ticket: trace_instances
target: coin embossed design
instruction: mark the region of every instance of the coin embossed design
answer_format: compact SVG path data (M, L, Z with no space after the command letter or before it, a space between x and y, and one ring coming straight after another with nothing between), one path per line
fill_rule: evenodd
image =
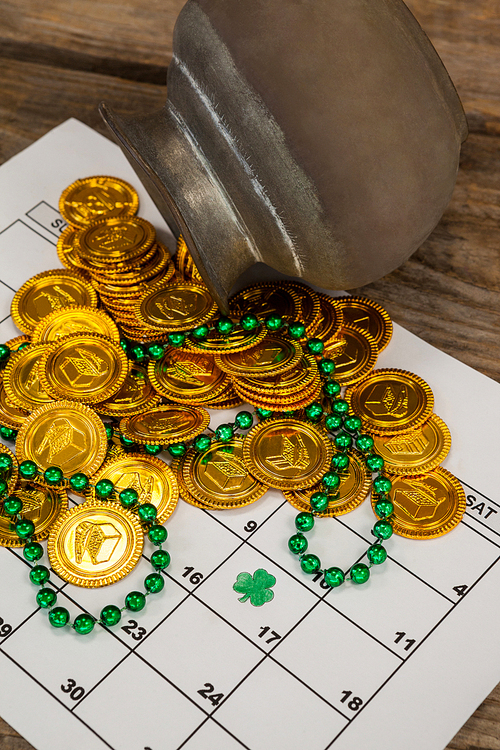
M149 328L166 332L185 331L209 321L217 314L217 306L206 288L192 283L176 283L165 286L163 282L149 288L136 304L134 311L141 323Z
M128 374L129 364L126 356L121 347L103 336L91 333L82 333L61 338L47 346L40 365L40 377L43 388L56 398L67 398L85 403L94 403L107 400L120 390Z
M343 310L344 322L349 325L357 328L371 335L374 339L379 350L382 351L388 344L392 337L393 325L390 317L383 307L370 299L362 297L356 297L343 297L338 300Z
M128 218L113 218L92 224L77 234L75 239L76 249L85 268L90 261L94 265L102 264L103 268L122 262L129 262L146 254L152 247L156 234L154 228L148 221L135 216Z
M141 414L126 417L120 421L119 430L125 437L140 444L168 445L178 442L190 440L205 430L210 421L210 417L206 409L185 405L172 404L157 407Z
M235 377L247 377L264 378L285 373L293 369L299 362L303 353L300 344L274 335L268 335L258 344L252 348L244 351L221 354L215 356L215 361L220 368Z
M367 333L350 326L343 324L339 337L346 343L342 345L334 342L325 349L324 356L329 357L335 361L335 379L342 385L348 385L359 382L374 368L378 355L378 350L375 340Z
M225 354L233 352L238 352L250 349L261 342L265 337L267 332L265 327L261 326L260 328L250 332L237 327L228 335L222 338L215 329L209 331L207 338L202 341L187 340L184 347L191 351L198 351L216 354Z
M328 507L324 512L318 515L333 517L347 513L353 510L363 502L369 493L371 484L371 476L368 472L361 458L355 452L349 452L349 468L340 474L340 484L336 494L329 495L330 501ZM291 491L284 490L283 494L291 505L300 511L311 512L310 498L314 492L324 492L321 482L313 487Z
M400 476L391 477L392 487L389 495L395 509L390 519L395 533L413 539L427 539L441 536L454 528L461 521L466 509L466 496L461 484L455 476L441 466L422 475L410 477ZM372 497L372 504L375 504L376 498Z
M274 418L262 422L251 429L244 442L244 460L250 472L263 483L279 489L293 489L309 487L317 483L328 469L332 455L332 447L325 433L314 425L293 419Z
M177 504L179 492L176 476L167 464L159 458L136 453L126 453L105 463L97 473L93 479L94 484L103 479L110 480L114 485L117 493L124 489L133 489L137 491L139 504L152 503L157 509L157 522L163 524L173 512ZM98 499L93 488L92 493L92 499Z
M432 470L442 463L451 448L451 436L448 428L441 418L432 413L428 420L409 431L392 435L373 435L374 441L374 449L384 459L386 471L392 474L409 476L422 474Z
M273 314L284 318L290 321L296 319L297 313L301 308L300 298L293 287L275 282L266 282L253 285L238 292L232 297L229 303L231 311L239 318L246 313L251 312L263 317Z
M15 490L12 494L23 502L22 517L34 523L35 529L33 536L31 537L32 541L41 541L47 538L51 528L54 524L68 509L68 498L65 490L59 488L40 486L33 482L29 482ZM11 528L11 519L0 514L0 546L13 547L20 547L26 544L25 540L20 539L15 530Z
M47 549L51 566L55 573L64 580L75 585L92 588L108 585L121 579L131 571L140 558L143 547L144 535L139 521L135 515L114 502L87 501L62 515L50 531Z
M99 413L107 416L116 417L123 417L138 414L153 408L158 405L161 400L161 395L156 392L150 383L145 368L135 364L128 374L120 390L108 400L100 403L94 404L93 407Z
M31 345L11 356L5 368L3 376L3 384L8 401L18 407L27 411L31 411L46 403L52 402L53 398L44 388L40 378L40 363L42 354L46 351L46 345Z
M99 468L105 458L107 447L107 438L103 423L90 407L68 401L56 401L40 407L30 414L19 431L16 441L16 452L19 460L33 460L42 470L55 465L60 467L66 477L81 471L90 476Z
M83 305L97 307L97 294L91 285L79 273L66 269L57 269L40 273L26 281L15 294L11 306L11 314L14 322L23 332L31 334L39 322L48 314L71 305Z
M137 193L129 183L116 177L102 176L94 176L76 180L63 191L59 203L59 211L69 224L81 227L85 227L99 219L106 218L132 216L137 212L139 201Z
M69 335L91 332L104 336L118 344L120 343L120 334L116 325L110 317L103 311L87 306L79 306L75 305L63 309L59 311L55 311L44 317L36 327L33 333L33 344L52 342Z
M29 411L19 407L10 400L7 395L4 387L3 378L0 377L0 425L17 430L21 427L29 413Z
M244 439L237 435L231 440L225 443L219 442L213 442L209 449L202 453L198 453L191 447L182 461L182 479L190 494L196 499L202 502L207 507L214 509L230 509L245 506L254 502L265 494L268 488L250 474L243 458L243 447Z
M337 341L341 334L341 330L344 318L342 307L338 300L324 294L318 294L320 302L320 318L314 329L313 336L321 339L326 347Z
M153 386L157 391L171 400L181 403L200 403L212 399L225 390L229 382L228 376L217 367L213 358L210 354L181 351L174 349L168 349L163 357L157 361L150 361L148 368L148 376Z
M428 419L433 410L434 398L431 389L423 379L413 373L392 368L376 370L355 386L347 389L345 397L354 411L363 421L365 430L378 434L394 434L407 431L418 426Z

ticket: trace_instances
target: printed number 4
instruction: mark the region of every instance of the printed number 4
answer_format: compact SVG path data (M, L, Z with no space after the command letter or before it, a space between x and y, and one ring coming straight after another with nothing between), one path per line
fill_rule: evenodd
M200 695L211 702L216 707L224 696L222 693L214 693L215 687L210 683L205 683L203 689L197 691Z

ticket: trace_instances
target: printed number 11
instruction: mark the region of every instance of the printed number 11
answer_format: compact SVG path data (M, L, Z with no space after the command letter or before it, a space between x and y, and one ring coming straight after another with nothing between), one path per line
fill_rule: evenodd
M414 644L416 643L416 639L406 639L405 641L407 645L403 646L405 651L409 651ZM399 643L404 637L407 634L404 632L396 632L395 634L396 636L395 643Z

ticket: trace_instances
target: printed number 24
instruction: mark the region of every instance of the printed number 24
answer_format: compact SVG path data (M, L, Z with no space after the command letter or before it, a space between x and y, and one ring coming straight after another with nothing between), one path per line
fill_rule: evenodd
M222 693L214 693L215 687L210 683L205 683L204 688L197 691L203 698L207 699L215 706L217 706L224 696Z

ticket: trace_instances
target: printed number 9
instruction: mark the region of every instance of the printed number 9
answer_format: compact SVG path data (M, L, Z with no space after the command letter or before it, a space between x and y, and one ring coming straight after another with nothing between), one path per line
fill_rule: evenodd
M258 524L255 521L251 520L244 526L244 531L249 532L250 532L254 531L257 527Z

